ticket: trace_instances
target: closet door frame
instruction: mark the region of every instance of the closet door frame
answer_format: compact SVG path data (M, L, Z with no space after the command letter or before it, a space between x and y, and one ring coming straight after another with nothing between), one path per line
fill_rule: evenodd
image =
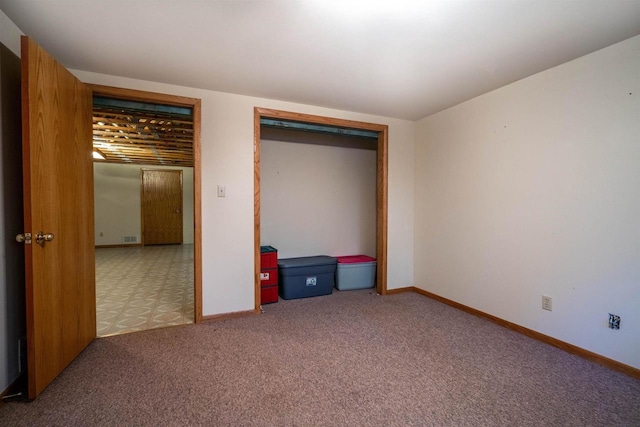
M261 301L260 290L260 227L261 205L260 196L260 145L261 137L260 122L262 118L282 119L315 124L319 124L363 130L374 131L378 133L377 148L376 199L376 255L377 259L376 292L382 295L387 294L387 235L388 213L388 125L363 122L263 108L255 106L254 111L254 253L255 311L259 314Z

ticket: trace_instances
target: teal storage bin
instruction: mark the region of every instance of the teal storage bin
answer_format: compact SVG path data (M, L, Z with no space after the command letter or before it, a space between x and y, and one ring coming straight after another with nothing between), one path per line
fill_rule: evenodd
M376 259L365 255L355 255L353 256L343 256L337 257L338 262L336 270L336 276L335 285L338 290L349 290L373 288L376 280L376 275L377 263Z

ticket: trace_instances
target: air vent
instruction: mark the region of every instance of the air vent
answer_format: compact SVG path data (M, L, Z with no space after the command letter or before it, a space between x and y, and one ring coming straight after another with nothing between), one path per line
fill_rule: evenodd
M138 241L137 236L123 236L123 243L137 243Z

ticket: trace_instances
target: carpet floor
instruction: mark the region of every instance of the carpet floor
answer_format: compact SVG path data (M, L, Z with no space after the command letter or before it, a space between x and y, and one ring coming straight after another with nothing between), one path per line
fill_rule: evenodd
M190 425L239 426L640 426L640 381L414 293L405 293L382 297L369 290L335 292L329 296L287 301L266 305L262 315L196 325L186 325L97 339L33 402L11 402L0 405L0 426L185 426Z

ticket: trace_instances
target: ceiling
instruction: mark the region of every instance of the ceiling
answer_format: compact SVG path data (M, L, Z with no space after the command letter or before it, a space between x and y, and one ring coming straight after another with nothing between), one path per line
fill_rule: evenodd
M416 120L515 81L631 37L640 34L640 0L377 0L246 0L224 1L180 0L0 0L0 9L25 33L34 39L69 68L219 91L276 99L397 118Z
M103 159L93 159L97 162L192 167L194 163L193 146L193 121L190 109L187 114L176 114L170 106L161 110L135 109L114 100L116 104L105 102L100 103L96 99L105 100L101 98L94 98L93 115L93 150L101 155Z

